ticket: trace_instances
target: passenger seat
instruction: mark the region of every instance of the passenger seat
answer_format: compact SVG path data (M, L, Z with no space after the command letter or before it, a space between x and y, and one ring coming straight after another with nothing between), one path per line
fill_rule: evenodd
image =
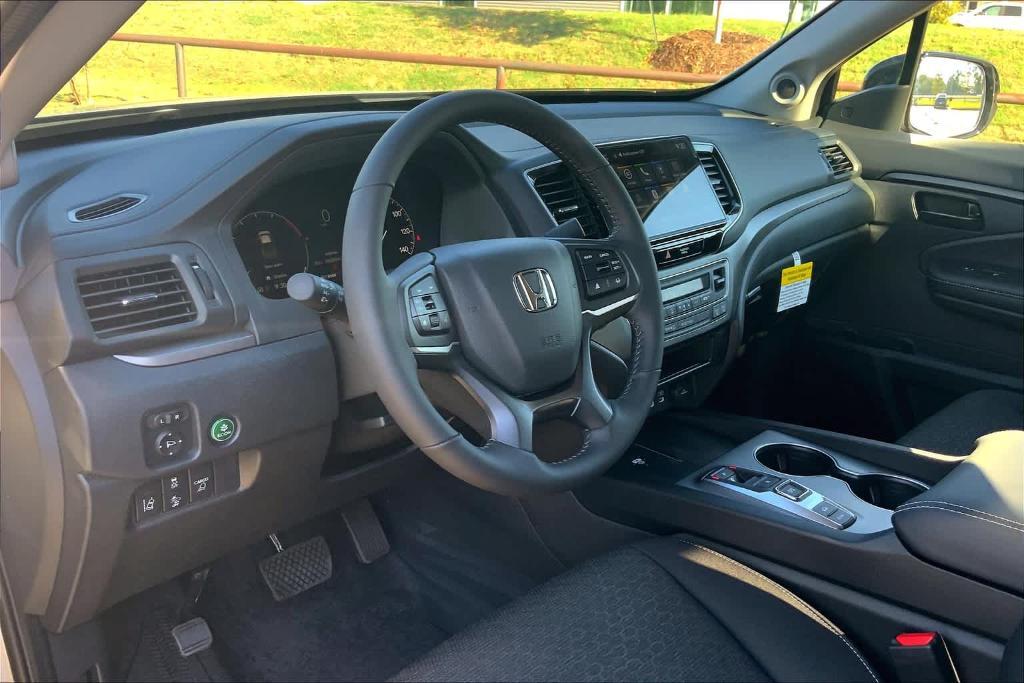
M979 390L963 396L923 421L902 437L897 443L905 446L950 455L969 455L974 449L976 439L986 434L999 431L1024 429L1024 394L1003 390Z

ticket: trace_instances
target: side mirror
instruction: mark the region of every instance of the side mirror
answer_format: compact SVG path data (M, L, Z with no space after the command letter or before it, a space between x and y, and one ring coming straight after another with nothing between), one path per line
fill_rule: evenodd
M917 71L906 122L911 131L939 138L967 138L981 133L990 123L995 113L999 82L998 73L992 64L984 60L953 53L925 52L921 57Z

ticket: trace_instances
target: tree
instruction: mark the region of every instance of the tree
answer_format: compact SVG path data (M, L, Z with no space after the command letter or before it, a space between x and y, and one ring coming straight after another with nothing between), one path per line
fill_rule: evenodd
M719 44L722 42L723 23L723 14L722 12L724 0L717 0L716 4L715 15L714 43Z

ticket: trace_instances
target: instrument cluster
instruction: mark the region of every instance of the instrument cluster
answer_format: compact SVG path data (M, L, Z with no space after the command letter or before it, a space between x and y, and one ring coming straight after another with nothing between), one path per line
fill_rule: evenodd
M261 295L274 299L287 298L286 283L294 273L307 272L342 284L341 251L345 212L357 170L341 169L335 171L311 173L296 177L274 187L250 204L232 226L232 237L252 284ZM416 253L438 246L441 209L441 187L435 180L410 167L400 178L389 204L385 222L380 227L384 268L391 270Z

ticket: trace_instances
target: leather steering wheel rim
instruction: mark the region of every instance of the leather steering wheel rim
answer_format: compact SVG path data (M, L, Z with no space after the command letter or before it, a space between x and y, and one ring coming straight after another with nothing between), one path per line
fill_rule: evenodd
M373 368L376 392L396 423L420 450L452 474L477 487L507 495L531 495L571 489L601 474L619 458L632 442L648 414L659 376L663 346L663 320L657 271L643 224L622 183L601 153L568 122L542 105L519 95L497 91L460 91L437 96L405 113L377 142L360 171L349 201L344 230L342 258L346 304L354 338L365 361ZM406 304L401 289L383 267L380 231L397 178L414 152L432 136L464 123L485 122L512 127L544 144L576 173L601 212L608 228L608 238L564 241L555 248L558 265L572 262L568 250L585 246L614 249L626 261L632 295L614 303L614 310L587 310L584 301L580 313L586 323L579 354L582 371L589 371L590 326L599 324L603 316L626 317L633 330L633 351L628 363L629 376L623 393L601 409L601 397L589 397L603 418L587 429L581 448L556 462L540 460L532 451L493 439L480 448L463 437L437 412L419 382L417 358L412 350L403 312ZM575 278L559 305L581 305ZM500 242L532 244L542 251L549 240L541 238L516 238ZM493 251L500 243L490 240L472 243L460 250L472 257L473 245L482 245ZM416 258L425 263L430 256L440 266L443 247ZM450 312L458 325L463 324L458 308ZM478 383L499 390L485 380Z

